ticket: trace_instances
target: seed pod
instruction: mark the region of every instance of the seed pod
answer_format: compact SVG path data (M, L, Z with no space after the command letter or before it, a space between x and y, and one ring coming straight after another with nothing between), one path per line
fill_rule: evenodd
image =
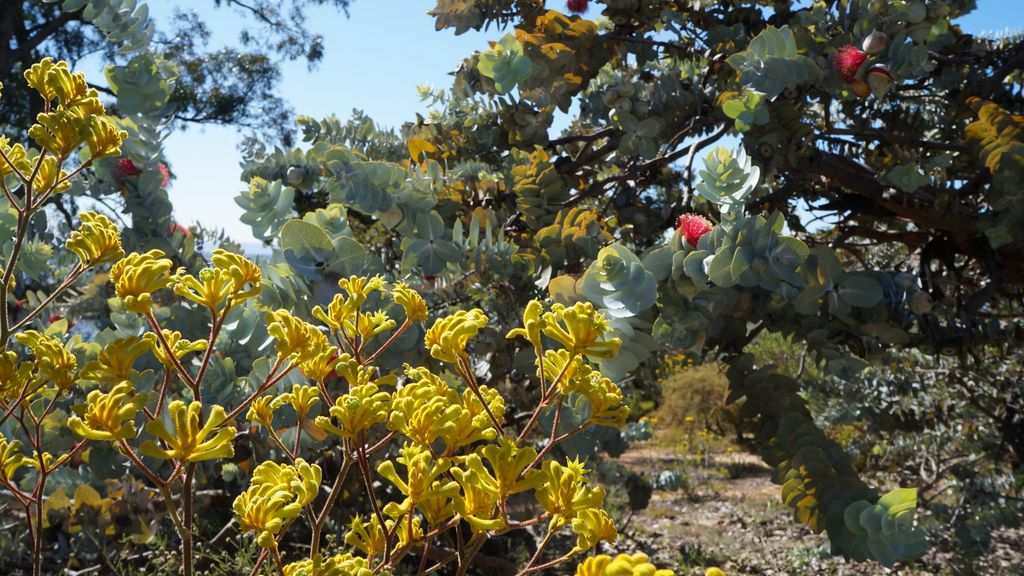
M868 69L866 76L866 82L871 91L876 97L880 98L886 95L895 83L892 75L886 66L882 65L875 65Z
M876 29L863 40L862 47L867 54L875 55L883 51L888 41L888 36L883 32Z
M286 182L290 185L295 185L300 184L303 180L305 175L305 171L300 167L296 166L292 166L288 168L286 175Z

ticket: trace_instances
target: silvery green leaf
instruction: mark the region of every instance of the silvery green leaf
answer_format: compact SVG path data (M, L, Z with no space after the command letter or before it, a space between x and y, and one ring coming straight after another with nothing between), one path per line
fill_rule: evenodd
M769 26L752 40L746 50L730 56L727 61L732 67L741 73L740 83L765 94L767 98L773 99L789 87L794 87L814 80L821 74L813 60L798 53L795 37L787 25L780 29Z

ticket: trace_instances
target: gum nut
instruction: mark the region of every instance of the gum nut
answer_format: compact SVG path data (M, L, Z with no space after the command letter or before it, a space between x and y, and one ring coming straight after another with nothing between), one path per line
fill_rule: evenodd
M888 37L883 31L875 30L865 38L862 44L862 49L869 54L878 54L884 50L888 40Z
M286 180L288 184L293 185L301 183L303 179L305 174L303 169L297 166L293 166L288 168L286 175Z
M871 92L871 90L867 83L858 80L854 82L850 85L852 90L857 97L861 98L866 98Z
M894 82L892 75L886 67L880 66L874 66L868 70L866 77L867 84L873 94L877 97L882 97L890 91Z

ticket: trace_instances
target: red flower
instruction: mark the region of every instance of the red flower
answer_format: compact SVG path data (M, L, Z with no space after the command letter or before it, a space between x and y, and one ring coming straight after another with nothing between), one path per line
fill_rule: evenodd
M174 223L168 230L168 234L172 236L179 233L185 238L188 238L192 236L192 234L188 228L184 226L179 223Z
M170 175L169 170L166 164L161 161L158 166L159 170L163 177L161 182L162 186L167 187L169 184Z
M697 243L702 236L712 230L713 224L705 218L696 214L684 214L678 219L677 228L678 232L683 236L689 245L696 247Z
M568 11L574 14L580 14L585 13L588 9L588 0L567 0L567 7Z
M833 66L844 83L851 84L856 80L857 71L868 57L867 53L860 49L852 45L846 45L838 50L833 59Z
M136 176L142 173L142 169L135 164L131 158L124 157L118 160L118 172L121 179L131 176Z

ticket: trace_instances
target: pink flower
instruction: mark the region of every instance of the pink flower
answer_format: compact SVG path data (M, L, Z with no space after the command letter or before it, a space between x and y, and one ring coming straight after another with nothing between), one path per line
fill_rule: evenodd
M161 182L162 186L166 187L169 185L170 177L170 173L168 168L166 164L160 161L158 168L161 173L163 177Z
M677 226L677 230L684 238L689 245L695 247L702 236L712 230L713 224L702 216L695 214L684 214L678 219Z
M567 0L567 7L568 11L574 14L580 14L585 13L588 9L588 0Z
M131 176L137 176L142 173L142 169L134 163L132 159L127 157L125 157L118 160L118 173L121 179Z
M844 83L851 84L856 80L857 71L867 58L869 56L862 50L852 45L846 45L838 50L833 59L833 66Z

